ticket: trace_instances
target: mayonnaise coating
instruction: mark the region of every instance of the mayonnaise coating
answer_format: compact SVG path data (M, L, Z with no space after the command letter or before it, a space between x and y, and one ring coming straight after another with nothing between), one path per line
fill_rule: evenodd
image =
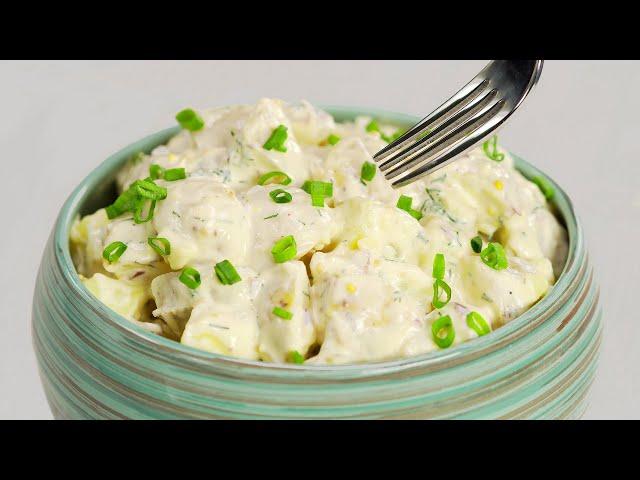
M311 259L311 272L314 280L311 292L313 316L322 346L318 355L312 361L316 363L345 363L384 360L414 355L431 349L429 337L425 333L424 321L432 294L431 277L414 264L388 259L361 247L355 250L346 245L341 245L330 253L318 253Z
M287 361L287 354L292 351L307 352L316 340L316 332L311 315L310 287L305 264L299 261L292 261L272 266L264 271L261 277L262 287L256 300L259 328L259 354L264 361L283 362ZM274 311L276 307L284 309L293 316L289 319L279 317Z
M180 269L190 263L205 261L218 261L226 259L238 264L244 264L249 251L251 230L246 209L238 199L234 191L226 185L211 177L192 177L180 181L164 183L168 191L168 197L159 203L152 222L160 237L167 238L171 245L171 253L166 258L172 269Z
M341 227L341 219L334 213L334 209L326 207L312 207L310 195L299 188L285 185L273 185L261 186L257 185L251 188L244 197L249 213L252 229L250 263L255 269L262 270L274 264L271 249L275 242L288 235L293 235L296 240L297 248L296 260L313 250L320 250L333 241ZM280 204L273 201L269 194L275 190L282 190L292 195L292 201Z
M96 297L119 314L151 331L198 349L253 360L282 363L304 358L306 364L346 364L399 359L457 345L504 325L526 311L546 294L562 271L568 250L568 236L539 188L516 170L510 154L498 146L491 159L480 146L435 172L405 187L394 189L375 165L373 179L361 179L362 168L398 129L366 116L342 124L304 100L292 105L278 99L262 99L254 105L240 105L197 111L205 126L197 131L183 129L165 144L129 161L115 179L120 193L150 176L150 166L185 170L185 179L160 178L153 181L167 196L157 201L152 220L138 223L130 211L109 219L104 208L77 220L70 231L71 254L82 281ZM471 240L479 236L485 249L491 241L504 253L502 268L471 249ZM312 200L307 180L332 184L332 196ZM283 259L271 252L278 240L292 237L296 246ZM291 183L257 183L261 175L274 171L287 173ZM442 255L445 267L439 281L450 289L450 295L435 283L433 268L437 253ZM103 258L103 250L115 242L123 242L127 247L116 259ZM448 341L436 328L444 317L451 319ZM411 213L397 207L400 195L411 197ZM149 239L164 239L171 252L154 249ZM233 265L232 281L220 273L220 265ZM469 320L471 312L482 317L483 329ZM281 132L275 149L268 143L278 128ZM197 272L197 279L182 277L191 270Z

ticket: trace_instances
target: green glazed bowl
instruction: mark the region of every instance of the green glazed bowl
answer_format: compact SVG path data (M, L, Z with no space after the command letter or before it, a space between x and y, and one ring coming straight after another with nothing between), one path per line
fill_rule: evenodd
M124 319L94 298L79 280L70 256L68 241L70 227L75 215L91 213L114 198L114 174L132 154L163 144L178 130L174 127L142 139L110 157L81 182L64 204L43 254L33 299L32 336L41 378L51 410L60 419L265 418L579 418L584 411L586 395L594 376L601 338L601 310L598 303L598 291L588 259L581 228L567 195L551 180L557 192L553 201L568 231L570 242L567 264L553 289L531 309L495 332L452 348L401 360L361 365L325 366L276 365L237 359L201 351L150 333ZM338 107L326 109L339 121L349 120L362 113L401 126L410 126L418 120L411 116L368 109ZM518 157L517 168L527 177L544 174Z

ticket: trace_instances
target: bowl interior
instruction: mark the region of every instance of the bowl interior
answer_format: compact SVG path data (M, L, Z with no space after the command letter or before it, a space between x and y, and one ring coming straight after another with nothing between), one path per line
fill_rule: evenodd
M108 158L84 179L65 202L55 226L54 237L57 259L63 273L85 301L89 302L109 321L132 334L158 346L188 357L201 364L215 359L265 369L326 372L347 371L362 375L406 369L418 365L442 363L478 352L491 343L510 334L546 310L557 299L568 283L569 271L579 267L573 259L582 240L581 231L571 203L565 192L548 176L513 153L517 169L528 178L541 175L552 184L556 192L552 202L558 217L567 229L569 238L568 258L561 275L545 297L520 316L488 335L465 342L450 350L435 351L399 360L352 365L316 366L283 365L233 358L199 350L151 333L127 320L99 302L81 283L71 259L68 239L71 226L77 215L86 215L111 203L116 196L115 179L116 173L127 160L140 151L147 153L157 146L165 143L179 131L179 127L173 127L151 135L128 146ZM322 107L334 116L337 122L352 120L359 115L366 115L377 118L382 122L408 128L420 119L410 115L367 108L336 106Z

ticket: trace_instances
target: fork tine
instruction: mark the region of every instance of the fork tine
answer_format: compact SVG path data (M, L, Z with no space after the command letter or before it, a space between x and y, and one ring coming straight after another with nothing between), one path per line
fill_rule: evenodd
M393 142L378 151L374 157L375 161L383 161L387 156L392 154L396 151L417 140L420 134L437 124L438 120L442 119L446 114L455 113L456 110L463 107L483 92L489 81L481 77L484 70L467 84L443 104L419 122Z
M457 112L446 119L428 135L421 138L411 146L391 156L388 156L380 165L380 170L384 172L390 169L395 165L399 163L403 163L418 154L423 150L427 148L426 144L437 143L441 137L445 136L459 126L464 124L466 120L491 103L498 94L498 92L495 88L476 97Z
M539 79L543 64L543 60L493 60L470 82L446 102L399 138L379 151L374 156L386 178L392 181L392 186L396 188L407 184L451 162L455 156L466 151L482 141L503 123L517 109Z
M403 177L392 182L393 187L404 185L428 172L438 168L451 158L474 144L497 127L506 116L507 112L503 110L505 103L504 99L499 99L476 114L465 123L455 130L442 137L436 142L417 152L415 157L386 173L385 177L391 180L404 173Z

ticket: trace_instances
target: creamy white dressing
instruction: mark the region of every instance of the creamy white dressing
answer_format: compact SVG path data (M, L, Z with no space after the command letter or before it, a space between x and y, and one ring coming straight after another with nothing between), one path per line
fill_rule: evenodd
M120 191L149 176L150 165L186 169L186 179L155 182L167 190L167 197L158 201L152 221L137 224L129 212L109 221L104 208L75 222L69 239L74 263L86 287L107 306L147 329L196 348L226 355L270 362L288 362L296 351L309 364L341 364L387 360L413 356L439 348L430 326L443 316L450 316L455 334L453 345L479 336L466 320L470 311L480 313L492 330L514 319L545 295L562 269L567 251L567 236L537 186L516 171L509 153L498 147L505 160L493 161L479 147L448 166L406 187L395 190L378 170L372 181L361 180L361 168L386 143L381 134L391 136L397 128L386 124L367 132L371 117L358 117L354 122L340 123L305 101L292 105L279 100L263 99L254 105L240 105L199 112L206 126L197 132L183 130L164 145L126 165L116 176ZM509 267L498 271L485 264L469 244L476 235L504 246ZM451 289L451 300L442 308L434 308L432 267L437 252L444 255L446 266L443 279ZM301 188L307 179L333 183L333 194L322 207L312 205L311 196ZM291 235L296 239L297 253L285 263L276 263L270 250L279 239ZM226 286L215 275L214 264L230 260L242 280ZM279 125L287 127L286 152L262 147ZM287 173L292 183L257 185L259 176L274 170ZM103 249L113 242L123 242L128 249L112 263L102 258ZM201 275L200 285L193 290L179 280L184 267L195 268ZM162 256L148 245L148 237L163 237L170 242L171 254ZM419 220L396 207L400 194L412 197L412 208L423 214ZM279 188L292 196L290 203L276 203L269 194ZM286 312L290 319L273 313L276 306ZM331 134L340 138L334 145L327 141Z

